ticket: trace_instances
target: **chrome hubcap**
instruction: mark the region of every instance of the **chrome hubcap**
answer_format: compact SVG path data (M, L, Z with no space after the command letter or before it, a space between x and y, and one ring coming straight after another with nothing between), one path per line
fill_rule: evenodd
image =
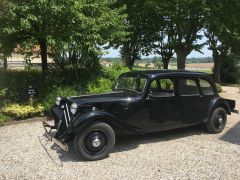
M101 144L101 140L97 137L93 137L92 144L92 146L96 148L100 146Z
M220 125L224 124L223 123L223 119L224 118L220 117L218 119Z

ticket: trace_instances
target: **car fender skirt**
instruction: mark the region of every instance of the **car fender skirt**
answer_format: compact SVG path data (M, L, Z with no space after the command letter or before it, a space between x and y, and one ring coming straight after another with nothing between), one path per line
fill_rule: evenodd
M129 125L126 121L120 120L118 118L111 114L106 112L100 111L93 111L85 114L83 114L77 117L76 118L72 123L70 129L70 133L71 133L75 134L80 132L83 128L91 123L98 121L106 122L108 124L115 129L126 131L136 134L142 134L143 132L142 130L134 126Z

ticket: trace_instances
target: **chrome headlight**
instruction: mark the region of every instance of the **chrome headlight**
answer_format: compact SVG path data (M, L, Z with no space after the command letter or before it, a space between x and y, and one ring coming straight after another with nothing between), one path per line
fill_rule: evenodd
M76 114L77 110L78 107L76 103L72 103L74 104L71 104L70 110L73 115Z
M59 106L61 101L61 97L57 97L56 100L55 104Z

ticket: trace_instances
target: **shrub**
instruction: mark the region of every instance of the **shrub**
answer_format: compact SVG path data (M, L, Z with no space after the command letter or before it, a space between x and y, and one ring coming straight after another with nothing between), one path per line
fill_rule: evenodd
M231 83L235 84L240 82L240 57L239 57L235 55L230 55L225 59L223 61L221 67L221 81L224 83Z
M11 118L5 115L1 114L0 115L0 123L10 121L11 119Z
M1 111L2 113L3 114L12 118L17 119L23 119L35 116L43 116L44 109L43 106L39 105L38 105L34 107L27 105L12 104L8 104L3 107Z
M51 108L55 103L56 97L60 96L64 97L75 96L80 94L80 93L77 89L77 88L69 86L62 86L60 87L53 87L50 89L48 88L41 92L40 96L42 97L39 101L42 105L44 109L44 112L49 113Z
M3 90L4 88L4 92L0 94L4 95L4 98L10 100L8 101L17 102L22 101L26 99L27 97L27 89L29 85L31 85L35 88L38 88L42 86L42 79L41 72L37 71L31 71L10 70L6 71L0 71L0 89Z
M130 70L122 65L123 64L118 63L114 63L112 67L110 68L105 68L104 71L103 77L99 78L95 81L91 83L88 84L87 89L90 93L98 93L109 92L113 89L118 77L123 73L127 72Z
M65 84L77 86L79 88L84 88L89 82L94 81L98 76L99 78L102 74L102 67L99 62L100 58L100 55L92 49L90 48L86 50L81 50L81 48L76 44L78 43L66 44L66 43L61 46L61 48L56 51L52 51L51 55L54 62L50 67L49 65L49 70L51 74L51 76L58 80L61 84Z
M220 93L222 92L222 88L220 84L219 83L215 83L217 88L217 92Z
M111 91L114 85L114 81L104 78L100 78L97 82L89 84L87 88L87 90L91 93L100 93L107 92Z

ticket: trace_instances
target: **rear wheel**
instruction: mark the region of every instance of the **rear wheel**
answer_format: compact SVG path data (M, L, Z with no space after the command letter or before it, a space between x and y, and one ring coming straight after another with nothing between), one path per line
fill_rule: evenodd
M108 124L101 122L90 125L86 128L80 133L75 136L74 143L75 148L78 155L87 160L99 160L104 158L108 156L111 151L113 150L115 143L115 134L113 130Z
M226 110L224 108L220 107L218 108L216 108L213 112L210 119L208 120L207 125L207 129L212 133L219 133L223 131L221 130L223 130L225 126L227 121L227 117Z

